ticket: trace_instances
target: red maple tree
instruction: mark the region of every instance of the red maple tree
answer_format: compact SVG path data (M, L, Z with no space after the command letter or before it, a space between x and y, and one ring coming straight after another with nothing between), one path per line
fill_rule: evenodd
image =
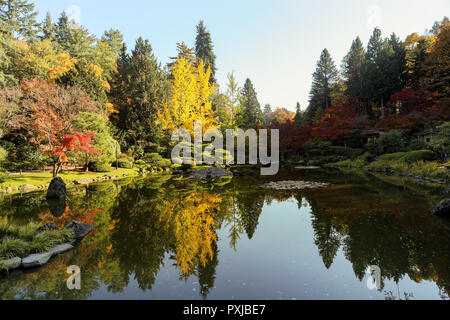
M52 83L41 80L33 80L31 81L24 81L21 85L22 96L19 103L21 107L16 119L15 126L15 130L23 129L24 135L33 143L39 145L42 151L52 158L53 162L53 176L57 177L63 163L68 162L67 152L72 151L80 151L88 153L93 153L97 152L93 147L93 139L95 135L91 133L72 133L72 122L78 116L80 112L100 112L98 107L79 87L65 87Z

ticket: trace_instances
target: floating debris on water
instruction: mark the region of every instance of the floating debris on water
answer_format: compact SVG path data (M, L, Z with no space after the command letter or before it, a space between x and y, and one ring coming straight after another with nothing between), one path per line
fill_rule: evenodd
M317 182L303 181L280 181L278 182L270 182L265 184L261 186L261 188L279 190L301 190L305 189L324 188L329 186L331 184Z

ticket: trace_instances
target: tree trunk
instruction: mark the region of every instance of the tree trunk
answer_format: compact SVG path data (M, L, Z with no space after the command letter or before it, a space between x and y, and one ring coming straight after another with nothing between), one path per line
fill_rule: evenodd
M53 178L56 178L58 175L57 164L56 161L53 165L53 169L52 174L53 172Z

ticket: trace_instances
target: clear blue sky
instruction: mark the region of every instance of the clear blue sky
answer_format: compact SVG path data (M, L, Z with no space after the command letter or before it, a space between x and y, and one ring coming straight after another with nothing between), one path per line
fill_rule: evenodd
M328 48L338 67L349 49L352 41L358 34L366 45L374 26L380 26L385 37L394 32L403 40L411 32L422 33L436 21L450 15L450 0L444 0L321 0L314 1L292 0L231 0L223 1L201 0L127 0L33 0L42 20L48 10L55 21L64 9L72 17L88 28L90 32L99 36L106 30L111 28L118 29L123 33L128 47L132 47L139 35L149 40L157 57L164 64L169 61L168 56L176 56L176 43L183 41L193 47L196 25L202 18L211 33L217 57L218 81L224 90L227 73L234 71L241 85L248 76L255 86L261 104L270 103L273 108L284 107L294 110L296 102L300 101L303 108L307 106L312 77L317 59L324 48Z

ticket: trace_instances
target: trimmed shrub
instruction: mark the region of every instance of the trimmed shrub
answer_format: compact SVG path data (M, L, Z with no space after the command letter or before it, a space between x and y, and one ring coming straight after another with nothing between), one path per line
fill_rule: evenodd
M126 158L120 158L122 159L118 159L118 167L121 168L127 169L131 169L133 168L133 164Z
M152 165L157 163L158 161L163 160L163 157L157 153L150 153L152 154L147 154L141 159L144 160L147 164L151 164Z
M415 151L407 152L404 157L403 160L409 163L411 163L421 161L433 161L437 159L438 155L435 153L431 151L427 150L417 150L419 151Z
M397 152L403 152L407 150L407 142L406 136L403 131L399 130L391 130L391 131L383 135L376 140L371 142L366 145L366 150L376 155L389 154Z
M112 167L109 163L105 162L93 162L89 164L89 170L93 172L102 173L110 172L112 171Z
M160 168L165 169L170 168L172 164L171 160L167 159L163 159L159 161L158 161L157 165L159 169Z
M435 153L431 151L427 150L417 150L419 151L401 152L389 154L386 154L379 157L378 160L395 162L396 161L401 161L409 163L413 163L419 161L433 161L437 159L438 155Z
M8 171L6 169L2 168L0 168L0 183L2 183L6 181L8 179L9 175Z

